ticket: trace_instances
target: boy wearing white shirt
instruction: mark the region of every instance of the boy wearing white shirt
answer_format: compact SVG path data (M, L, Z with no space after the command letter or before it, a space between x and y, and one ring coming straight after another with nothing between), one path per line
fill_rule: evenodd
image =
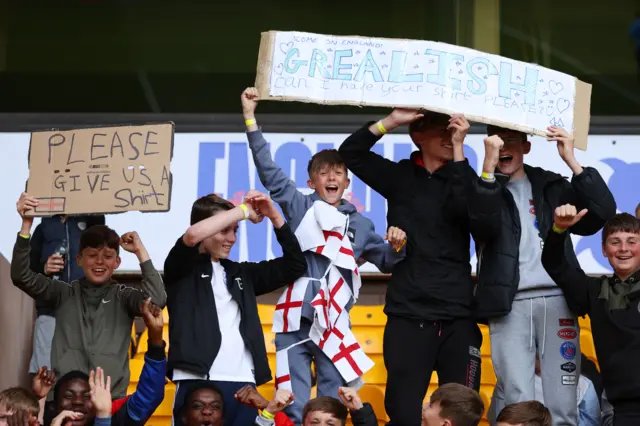
M256 410L242 405L234 399L235 391L248 384L258 386L271 380L261 323L258 314L256 296L271 292L294 281L305 272L306 264L296 237L268 197L255 191L249 191L243 204L236 206L213 194L197 199L192 208L190 228L178 240L166 259L164 268L170 320L169 333L168 375L177 385L174 407L174 425L182 425L181 413L189 380L211 380L222 390L224 401L224 424L228 426L252 424L257 414ZM283 257L257 263L246 262L240 263L227 259L235 242L239 221L247 219L254 223L259 222L267 216L273 224L276 236L283 249Z

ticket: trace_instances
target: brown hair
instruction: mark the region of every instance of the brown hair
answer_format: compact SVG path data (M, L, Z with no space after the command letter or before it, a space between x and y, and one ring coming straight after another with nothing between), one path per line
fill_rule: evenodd
M303 409L302 423L304 423L308 414L318 411L330 414L334 416L344 426L347 420L348 412L347 408L338 400L334 398L325 396L321 396L310 400L306 403Z
M325 166L341 168L344 168L346 174L347 169L342 158L339 153L336 149L326 149L320 151L313 155L308 164L307 170L308 172L309 178L311 178L313 173L318 171Z
M615 215L605 223L602 234L602 244L605 245L607 238L611 235L618 232L627 232L629 233L640 234L640 219L637 218L628 213L621 213Z
M82 232L80 239L80 244L79 248L80 254L86 248L98 248L107 247L114 250L119 254L119 246L120 237L114 230L105 225L94 225Z
M505 128L493 125L487 125L487 134L488 136L492 136L503 132L509 132L517 135L521 138L523 142L526 142L528 138L527 134L523 132Z
M19 410L24 410L36 417L38 416L40 409L37 397L27 390L20 387L13 387L0 392L0 406L4 407L5 411L13 413Z
M474 426L478 425L484 412L484 404L477 392L470 388L456 383L449 383L441 386L433 393L430 399L431 403L439 403L440 409L440 416L451 421L453 426Z
M535 426L552 426L552 417L548 409L541 403L537 401L526 401L518 403L512 404L505 407L499 414L496 421L507 423L512 425Z
M221 211L227 211L233 209L235 206L229 201L213 193L199 198L193 203L191 212L190 223L192 225L213 216Z

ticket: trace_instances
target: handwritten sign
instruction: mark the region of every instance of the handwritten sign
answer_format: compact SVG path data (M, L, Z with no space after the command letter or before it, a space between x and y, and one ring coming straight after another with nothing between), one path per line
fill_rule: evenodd
M153 125L89 128L64 131L44 131L31 133L29 160L30 175L27 184L27 192L39 199L39 205L33 214L37 216L61 214L108 213L131 211L160 212L170 210L171 186L172 181L170 166L173 150L174 127L173 122Z
M585 150L590 118L591 85L581 82L573 76L538 66L470 49L438 42L343 36L320 35L311 33L270 31L262 34L256 83L262 99L348 105L420 108L449 114L462 112L469 120L491 124L544 136L548 126L559 126L574 134L577 147Z

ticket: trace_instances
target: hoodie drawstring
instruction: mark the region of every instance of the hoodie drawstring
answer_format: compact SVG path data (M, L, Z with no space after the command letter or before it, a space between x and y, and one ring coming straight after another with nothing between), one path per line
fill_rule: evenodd
M529 351L531 351L533 347L533 325L534 327L533 320L533 300L531 299L529 299L530 303L530 340Z
M545 345L546 339L546 333L547 313L547 308L546 297L543 297L544 305L543 327L543 335L540 354L540 358L541 360L544 356Z

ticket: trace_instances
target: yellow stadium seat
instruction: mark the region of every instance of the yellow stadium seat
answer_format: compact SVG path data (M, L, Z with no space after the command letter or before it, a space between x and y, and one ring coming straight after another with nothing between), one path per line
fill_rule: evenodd
M351 326L372 326L381 327L381 334L383 331L387 318L383 311L383 306L373 306L355 305L350 312Z
M172 417L173 407L173 401L174 401L176 386L172 383L168 383L170 384L165 385L165 396L162 402L155 412L154 412L152 417Z
M166 307L162 310L163 318L163 319L165 326L167 326L169 322L169 317L168 310Z
M148 330L145 329L141 335L139 340L138 347L136 352L135 359L144 359L144 355L148 349ZM168 352L169 344L169 330L167 324L163 328L163 338L166 343L165 351Z
M585 329L590 331L591 329L590 317L586 316L584 317L579 317L578 322L579 320L579 325L581 329Z
M273 315L275 311L275 305L270 305L258 304L258 312L261 323L265 326L267 325L271 326L273 323Z
M134 384L138 383L144 364L144 360L142 359L131 359L129 363L130 373L130 384Z
M172 417L158 416L153 416L147 421L146 426L171 426L172 424Z
M582 329L580 333L580 343L581 353L583 354L593 361L599 367L598 363L592 334L590 330Z
M492 361L490 357L482 357L481 376L481 385L495 386L497 379L493 368Z
M384 407L384 387L373 385L369 385L365 384L358 392L360 397L363 402L369 402L373 408L377 418L379 421L381 420L385 422L389 420Z
M363 378L366 384L385 385L387 380L387 373L386 369L384 365L382 354L368 355L374 362L375 364L370 370L365 373Z
M354 335L366 354L383 354L383 328L374 326L355 326L351 329Z

